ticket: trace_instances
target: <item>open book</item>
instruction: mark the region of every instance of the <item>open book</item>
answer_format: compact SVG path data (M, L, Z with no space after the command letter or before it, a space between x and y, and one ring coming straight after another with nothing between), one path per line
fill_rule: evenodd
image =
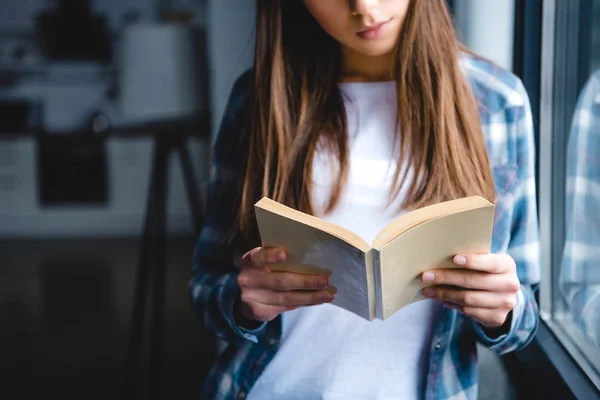
M493 204L478 196L473 196L432 205L403 214L388 224L370 244L354 233L328 221L297 211L265 197L255 204L256 217L263 247L279 247L287 252L286 262L270 266L271 270L310 274L321 274L329 276L330 290L335 292L334 304L369 320L388 318L398 310L413 302L423 299L422 290L425 286L421 280L421 273L428 270L443 268L459 268L451 262L455 254L467 254L488 253L490 249L495 208Z

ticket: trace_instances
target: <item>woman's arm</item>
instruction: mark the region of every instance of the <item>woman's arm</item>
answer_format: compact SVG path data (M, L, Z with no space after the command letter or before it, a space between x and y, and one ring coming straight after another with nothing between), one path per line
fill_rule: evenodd
M514 192L514 209L510 239L507 252L514 259L521 287L517 294L516 304L511 313L505 327L504 332L490 332L474 321L474 327L480 342L500 354L508 353L526 346L532 339L539 323L539 313L537 304L531 287L539 283L540 275L540 247L536 195L535 172L535 144L531 110L529 100L525 89L519 80L518 93L524 98L524 104L516 112L516 120L517 139L515 143L516 159L518 168L517 187Z
M220 125L214 148L207 196L205 223L196 246L193 258L193 276L189 284L189 292L195 314L202 324L222 339L229 342L245 339L257 342L265 327L265 323L259 324L251 329L246 329L237 324L234 315L235 305L239 298L240 290L237 281L239 269L235 264L234 256L233 237L235 230L237 207L237 185L244 157L247 127L243 126L242 115L247 108L251 92L252 76L250 72L246 72L235 83L229 98L227 107Z

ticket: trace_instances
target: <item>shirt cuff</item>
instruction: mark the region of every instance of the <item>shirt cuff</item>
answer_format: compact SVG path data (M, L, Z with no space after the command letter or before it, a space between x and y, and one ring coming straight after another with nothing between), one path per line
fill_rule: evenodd
M219 307L225 319L228 324L238 336L256 343L258 343L260 335L266 330L267 322L263 322L256 329L247 329L239 325L235 320L235 315L234 308L236 303L236 299L239 297L240 289L237 283L237 273L233 273L222 276L217 295Z
M488 347L492 350L502 347L505 343L509 341L512 336L516 334L517 325L523 312L525 304L525 298L521 288L517 293L517 299L516 304L512 312L509 331L494 337L489 336L485 331L485 328L479 323L474 320L472 322L473 327L482 344Z

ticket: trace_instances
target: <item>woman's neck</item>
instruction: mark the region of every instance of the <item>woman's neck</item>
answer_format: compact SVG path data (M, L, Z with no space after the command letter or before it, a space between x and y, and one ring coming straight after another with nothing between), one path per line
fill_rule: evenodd
M344 48L342 50L342 71L341 80L344 82L375 82L392 80L392 54L388 54L377 56L370 56L357 53Z

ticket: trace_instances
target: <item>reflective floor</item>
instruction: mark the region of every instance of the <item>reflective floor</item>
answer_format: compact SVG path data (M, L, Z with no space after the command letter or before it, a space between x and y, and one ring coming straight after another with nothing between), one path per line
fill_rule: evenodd
M0 247L0 398L7 399L103 399L120 397L124 376L124 369L134 290L134 276L137 265L139 241L135 240L77 240L1 241ZM187 284L190 272L190 260L194 243L192 239L172 240L168 247L167 300L165 307L164 351L161 384L161 398L200 398L201 382L211 362L214 346L212 339L202 332L191 311L187 295Z

